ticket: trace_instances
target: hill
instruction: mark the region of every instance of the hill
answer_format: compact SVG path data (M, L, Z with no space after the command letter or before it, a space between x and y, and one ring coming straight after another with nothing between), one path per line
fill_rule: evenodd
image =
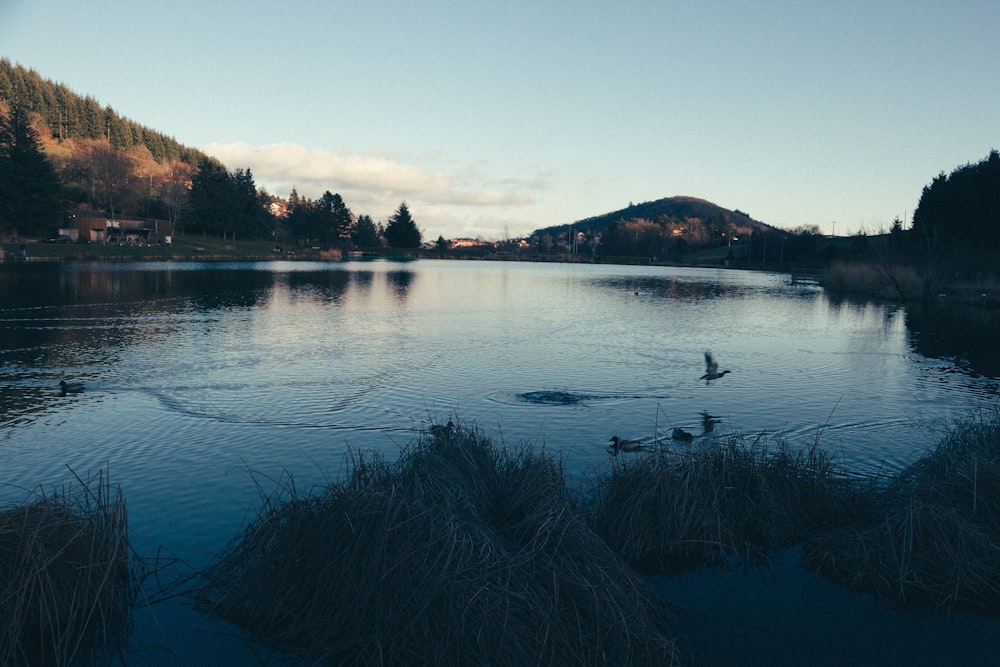
M12 107L16 105L38 115L48 131L42 137L47 149L51 146L69 147L70 153L79 141L104 140L118 150L125 151L142 146L146 149L157 163L181 161L193 166L205 155L199 151L185 146L166 134L146 127L117 113L110 105L102 107L93 97L79 95L66 86L44 78L35 71L12 63L6 58L0 58L0 100Z
M668 220L679 222L698 221L704 224L719 223L723 226L734 225L738 234L745 235L751 232L764 232L775 231L774 227L753 219L743 211L726 209L706 200L688 196L675 196L638 204L631 204L626 208L573 222L568 225L558 225L536 230L535 235L541 236L547 234L557 236L572 227L574 231L589 234L598 234L620 221L646 220L652 222Z

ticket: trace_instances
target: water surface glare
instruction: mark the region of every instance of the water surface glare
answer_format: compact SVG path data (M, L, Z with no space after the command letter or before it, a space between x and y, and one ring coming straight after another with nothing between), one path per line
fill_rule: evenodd
M349 448L380 451L392 458L432 421L462 420L506 442L529 440L562 457L571 477L607 463L608 437L662 437L678 425L699 435L693 446L710 446L710 436L701 435L701 411L720 417L716 433L765 434L797 448L818 443L858 474L900 470L934 446L954 420L997 406L1000 366L993 338L1000 327L996 312L916 309L881 303L833 300L813 284L793 284L786 274L701 269L419 260L414 262L282 263L0 264L0 501L19 500L30 487L61 485L72 478L67 466L83 476L106 465L127 498L131 528L149 544L163 545L200 568L240 530L262 487L290 472L300 489L339 478ZM707 349L732 373L710 384L700 380ZM56 386L61 378L85 381L85 393L61 397Z

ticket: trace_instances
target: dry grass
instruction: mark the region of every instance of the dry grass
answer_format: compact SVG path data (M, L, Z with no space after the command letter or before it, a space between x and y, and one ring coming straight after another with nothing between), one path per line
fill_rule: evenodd
M939 609L968 608L995 614L1000 611L1000 437L1000 412L958 424L936 450L912 465L889 486L884 495L882 516L878 522L851 524L808 541L804 557L813 568L833 580L856 589L871 591L916 606L929 606Z
M0 665L88 665L109 663L123 648L130 631L130 613L139 580L134 576L132 552L128 542L126 507L119 488L109 483L105 472L55 493L34 492L27 502L0 509Z
M872 514L875 508L871 491L837 473L829 457L814 447L794 453L782 446L771 448L763 436L750 443L736 434L705 449L676 451L666 449L656 454L614 464L610 477L600 482L592 495L591 524L613 549L633 566L648 571L675 571L686 568L725 564L736 557L755 563L766 559L770 551L802 541L807 534Z
M823 282L824 287L835 292L868 294L887 299L918 300L925 294L926 289L924 280L913 267L903 264L895 264L860 262L842 262L838 261L831 264Z
M393 465L377 457L355 456L349 481L303 498L289 485L270 498L244 534L233 541L207 573L199 598L199 608L234 621L270 644L299 650L326 664L430 665L447 664L511 665L677 664L674 641L667 636L665 608L568 506L560 465L524 444L516 448L496 447L478 432L458 428L420 441Z

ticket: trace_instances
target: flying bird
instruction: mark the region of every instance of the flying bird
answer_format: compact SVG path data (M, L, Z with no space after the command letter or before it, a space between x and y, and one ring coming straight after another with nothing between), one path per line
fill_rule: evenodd
M718 371L718 363L714 358L710 351L706 351L704 355L706 363L706 373L699 378L700 379L706 380L706 384L714 379L718 379L731 371L728 370Z

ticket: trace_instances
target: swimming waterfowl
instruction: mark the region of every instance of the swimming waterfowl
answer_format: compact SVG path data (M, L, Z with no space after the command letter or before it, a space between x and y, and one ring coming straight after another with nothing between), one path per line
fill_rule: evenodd
M70 393L80 393L84 391L84 384L81 382L72 382L60 381L59 385L62 397Z
M447 439L453 433L455 426L453 422L449 421L446 425L432 424L429 430L432 436L437 439Z
M706 380L706 383L714 379L720 378L731 371L728 370L718 371L718 364L709 350L704 353L706 364L706 373L699 378L700 379Z
M689 443L693 441L694 437L692 433L686 431L682 428L678 427L674 427L672 434L672 439L687 442Z
M634 452L641 451L644 447L643 443L637 439L622 440L619 436L612 436L609 440L612 444L608 451L614 456L621 452L629 453Z

